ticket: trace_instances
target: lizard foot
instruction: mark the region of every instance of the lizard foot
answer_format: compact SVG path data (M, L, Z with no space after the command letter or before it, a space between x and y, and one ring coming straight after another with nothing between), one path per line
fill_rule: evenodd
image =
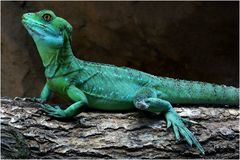
M64 113L64 109L63 111L59 106L52 106L48 104L44 104L40 106L44 109L44 111L49 115L53 117L60 118L65 118L67 117L65 111Z
M190 146L192 146L192 144L194 144L200 152L204 155L205 153L203 148L191 132L185 127L184 122L185 121L186 123L186 120L184 120L173 110L169 110L165 115L167 122L167 127L168 129L171 125L173 128L174 133L177 141L178 140L180 139L180 133L183 136Z
M32 102L43 103L46 101L42 99L41 98L33 97L23 97L25 98L19 97L15 97L14 100L19 101L19 100L23 101Z

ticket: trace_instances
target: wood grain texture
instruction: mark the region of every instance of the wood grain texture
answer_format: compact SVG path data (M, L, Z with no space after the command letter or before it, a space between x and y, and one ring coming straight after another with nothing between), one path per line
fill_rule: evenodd
M1 144L2 158L45 158L49 159L54 158L145 158L215 158L239 159L239 111L237 107L224 109L223 106L185 106L183 105L175 107L181 116L198 122L202 125L193 125L188 127L194 134L203 146L206 151L206 156L199 155L198 151L189 147L185 141L176 142L172 129L166 130L166 124L162 116L141 112L122 113L98 112L89 111L83 112L73 119L65 121L58 120L45 115L37 103L21 101L16 101L2 96L1 101Z

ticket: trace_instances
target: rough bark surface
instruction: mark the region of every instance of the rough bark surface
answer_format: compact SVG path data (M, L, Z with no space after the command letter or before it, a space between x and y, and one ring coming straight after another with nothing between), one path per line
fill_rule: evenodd
M9 98L1 97L1 125L2 129L1 133L1 144L2 158L101 158L195 158L232 158L239 159L239 111L237 107L232 108L221 106L208 106L204 105L198 106L179 106L175 107L181 116L198 122L202 125L197 125L189 126L190 130L195 134L206 151L206 156L201 156L197 150L189 147L185 141L176 142L172 130L166 130L166 124L161 115L153 115L148 113L138 112L125 113L87 112L83 112L73 119L66 121L62 121L46 116L36 102L15 101Z

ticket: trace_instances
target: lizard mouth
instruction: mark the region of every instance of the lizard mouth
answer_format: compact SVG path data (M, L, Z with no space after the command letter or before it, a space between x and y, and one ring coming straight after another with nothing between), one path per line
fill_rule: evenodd
M34 36L32 35L35 35L41 38L44 38L44 35L40 33L34 29L32 28L34 27L32 27L26 23L24 25L27 30L30 34L30 35Z
M30 34L30 35L34 36L33 35L39 36L38 37L42 38L45 36L39 32L35 29L33 29L37 27L38 29L39 27L40 26L33 23L28 19L24 17L22 19L22 23L27 30Z
M29 28L30 31L40 37L44 37L44 36L35 30L31 28Z
M22 23L25 27L30 33L31 35L34 34L37 36L41 37L39 38L43 38L47 35L51 35L57 37L57 36L61 36L61 35L60 31L59 33L54 30L55 29L50 28L47 26L38 22L32 20L25 17L22 18Z

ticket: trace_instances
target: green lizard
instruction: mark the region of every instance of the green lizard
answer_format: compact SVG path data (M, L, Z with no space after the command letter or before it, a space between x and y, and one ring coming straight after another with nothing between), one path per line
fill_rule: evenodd
M80 113L83 106L87 106L90 108L113 111L129 110L134 108L155 113L161 113L165 116L168 129L171 125L178 141L181 134L191 146L193 143L203 155L205 151L191 132L184 125L185 119L182 119L173 108L171 104L175 103L194 104L204 103L213 104L222 104L237 105L239 92L237 88L218 85L194 81L178 80L170 78L160 77L155 76L129 68L90 62L77 59L73 54L71 46L72 41L71 37L72 27L65 19L57 16L50 10L43 10L35 13L27 13L22 16L22 23L32 37L36 45L45 68L46 83L42 91L40 96L37 100L44 102L48 100L52 92L53 92L73 102L69 107L64 110L57 106L53 106L43 103L42 106L47 113L53 117L64 118L73 117Z

